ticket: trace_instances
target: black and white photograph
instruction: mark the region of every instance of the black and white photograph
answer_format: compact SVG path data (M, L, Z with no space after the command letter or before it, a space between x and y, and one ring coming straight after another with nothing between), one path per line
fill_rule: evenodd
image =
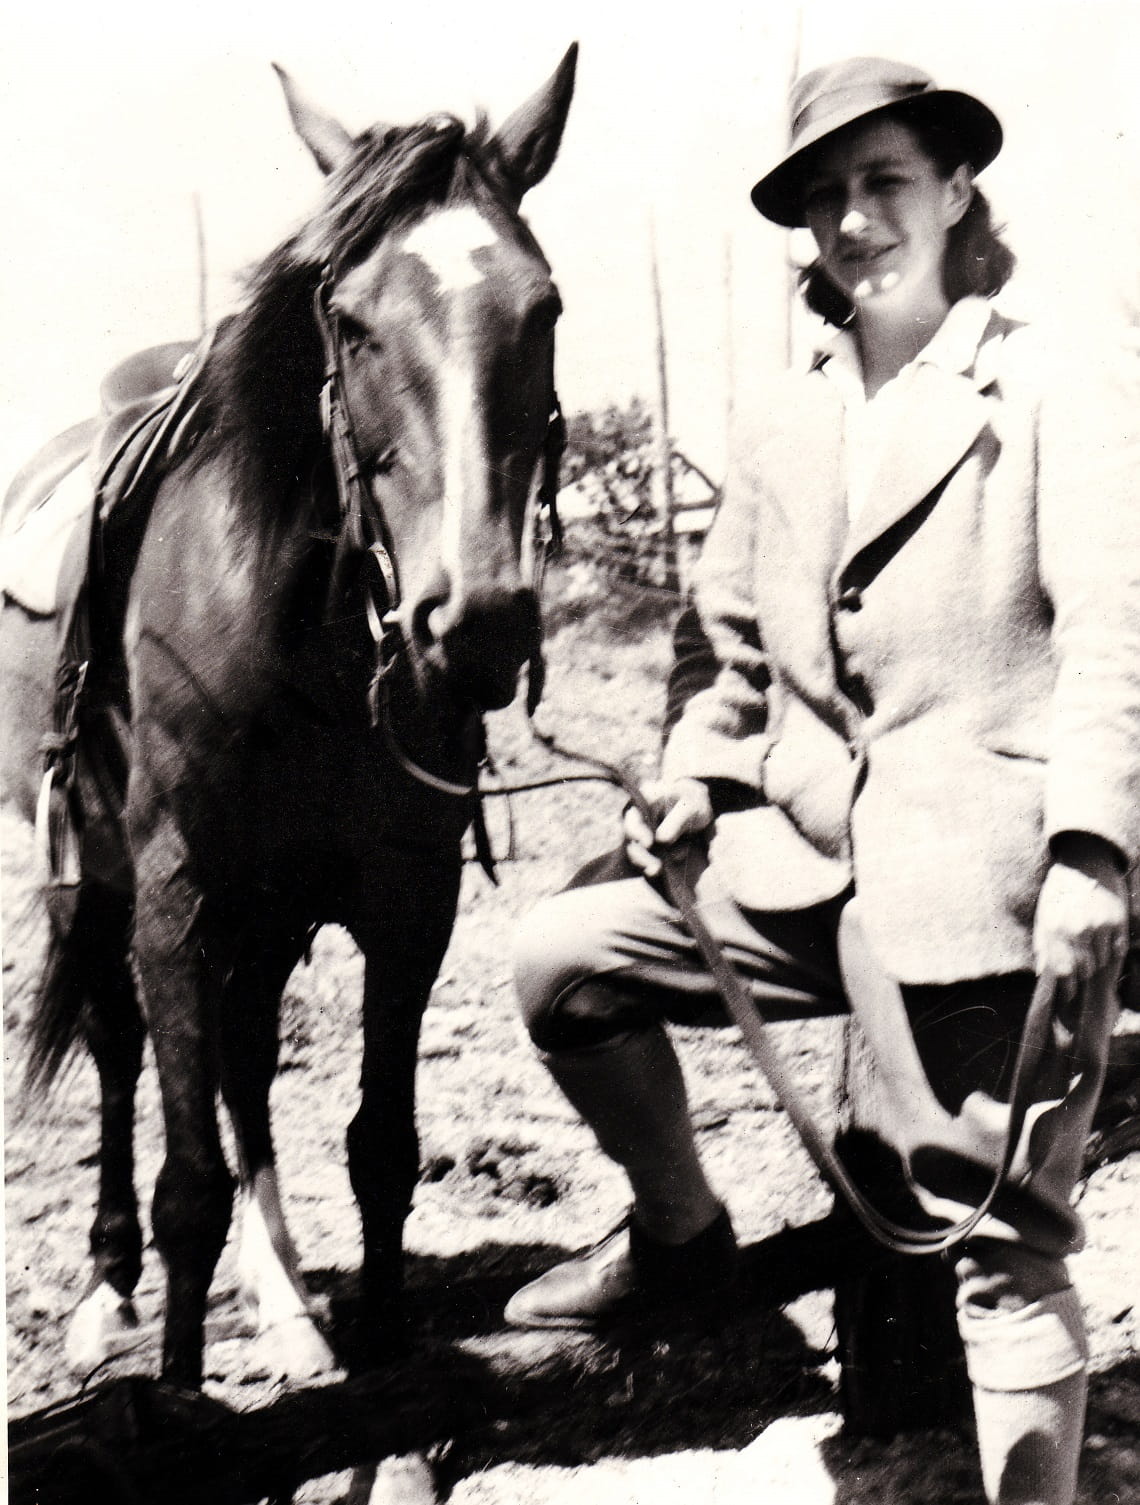
M643 0L319 7L207 1L184 13L113 0L103 9L11 12L0 67L0 205L0 948L3 965L7 1491L20 1505L1140 1505L1140 9L1133 0L646 5Z

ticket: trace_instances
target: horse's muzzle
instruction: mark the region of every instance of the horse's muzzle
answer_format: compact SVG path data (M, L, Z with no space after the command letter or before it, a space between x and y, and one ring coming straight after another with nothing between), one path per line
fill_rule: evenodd
M514 697L521 667L533 657L540 644L541 629L538 599L533 589L522 587L482 587L458 598L452 597L436 604L422 603L415 613L414 634L424 659L442 673L453 692L483 711L506 707Z

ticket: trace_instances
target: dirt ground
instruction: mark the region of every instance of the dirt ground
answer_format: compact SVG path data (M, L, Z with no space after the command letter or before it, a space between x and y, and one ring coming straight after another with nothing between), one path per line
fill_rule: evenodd
M780 1111L730 1032L677 1030L702 1151L752 1257L759 1288L728 1317L608 1339L508 1332L501 1305L516 1285L566 1251L594 1240L622 1215L623 1185L550 1085L515 1019L507 967L512 921L613 838L622 797L597 786L571 786L512 800L514 859L502 863L498 890L470 865L457 930L425 1019L418 1081L423 1171L407 1233L408 1274L419 1345L429 1352L460 1350L497 1397L478 1433L444 1445L435 1461L441 1482L461 1505L545 1505L588 1498L596 1505L648 1505L677 1501L964 1505L981 1500L970 1437L960 1429L925 1433L884 1444L850 1440L840 1432L831 1302L816 1259L797 1259L794 1233L785 1236L790 1257L765 1264L772 1236L822 1217L830 1202ZM31 889L28 835L8 816L3 827L8 1413L19 1417L76 1392L61 1355L66 1318L84 1289L87 1228L94 1194L96 1133L92 1071L80 1062L48 1103L18 1115L13 1092L43 929ZM344 1132L354 1110L359 1054L359 961L345 934L328 930L289 984L283 1021L284 1054L273 1103L287 1209L309 1281L335 1312L351 1300L359 1228L345 1168ZM1082 1194L1090 1247L1073 1262L1092 1328L1094 1374L1081 1505L1140 1502L1140 1155L1096 1172ZM649 769L668 650L667 634L651 621L614 638L570 624L553 637L549 691L539 719L564 740ZM207 1352L208 1392L241 1410L264 1404L279 1392L270 1370L242 1329L231 1245L217 1270ZM840 1026L828 1020L801 1027L784 1043L821 1116L828 1114L840 1058ZM161 1285L157 1256L149 1249L139 1294L140 1348L110 1372L157 1372ZM514 709L495 717L491 737L503 779L549 767ZM154 1075L148 1066L140 1096L139 1186L145 1208L161 1150ZM309 1482L298 1498L322 1505L346 1499L348 1474ZM504 802L495 801L490 816L499 851L512 844Z

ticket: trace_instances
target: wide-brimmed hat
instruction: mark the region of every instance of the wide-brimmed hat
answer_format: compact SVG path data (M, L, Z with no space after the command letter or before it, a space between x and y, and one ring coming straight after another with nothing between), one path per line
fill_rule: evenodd
M802 175L809 153L826 137L853 122L883 112L939 128L961 144L963 157L977 173L994 160L1002 145L1002 128L996 116L984 103L967 93L939 88L923 70L881 58L857 57L824 66L805 75L793 87L789 101L789 145L781 161L756 183L750 197L762 216L791 229L804 225L801 196Z

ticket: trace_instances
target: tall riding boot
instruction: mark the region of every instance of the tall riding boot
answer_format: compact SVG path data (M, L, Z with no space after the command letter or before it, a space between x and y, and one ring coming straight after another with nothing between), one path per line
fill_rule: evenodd
M559 1266L515 1294L506 1310L507 1320L521 1326L593 1326L644 1300L656 1305L704 1297L728 1284L735 1262L735 1242L727 1213L707 1182L697 1154L680 1065L663 1028L653 1027L592 1048L546 1054L543 1060L567 1098L592 1129L602 1150L627 1172L634 1198L631 1214L607 1239L583 1256Z

